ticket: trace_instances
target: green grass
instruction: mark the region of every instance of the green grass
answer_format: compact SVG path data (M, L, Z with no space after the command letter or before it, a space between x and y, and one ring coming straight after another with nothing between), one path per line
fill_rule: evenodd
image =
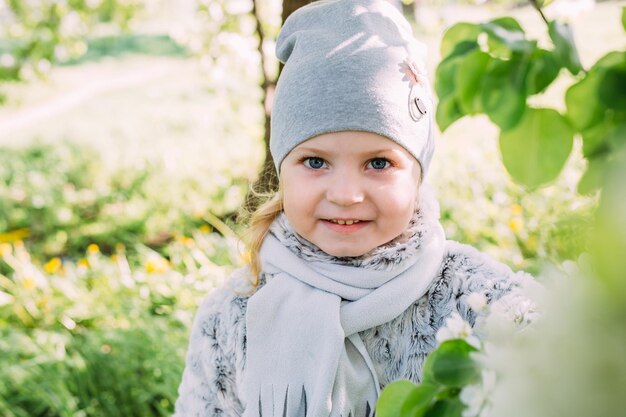
M119 36L109 36L91 39L87 42L88 48L87 53L79 58L74 60L69 61L64 65L79 65L87 62L100 60L104 58L118 58L129 55L167 56L174 57L188 57L189 53L185 48L175 42L168 35L130 34Z

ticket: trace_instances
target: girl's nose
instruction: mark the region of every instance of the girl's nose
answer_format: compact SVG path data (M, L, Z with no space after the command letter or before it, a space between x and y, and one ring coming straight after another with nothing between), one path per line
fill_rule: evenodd
M364 202L364 194L362 184L355 175L349 174L344 172L329 178L329 182L327 186L326 195L327 200L332 203L341 206L348 206L359 203Z

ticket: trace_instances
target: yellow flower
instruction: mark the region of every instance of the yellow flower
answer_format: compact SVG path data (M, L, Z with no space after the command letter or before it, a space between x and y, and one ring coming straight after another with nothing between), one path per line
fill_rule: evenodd
M12 252L12 246L8 243L0 243L0 257L4 257L10 255Z
M22 285L24 289L29 290L36 288L36 281L31 277L25 277L22 281Z
M155 272L156 268L156 262L152 261L153 260L148 260L146 263L145 268L146 266L146 270L148 273L152 273Z
M88 260L84 258L80 258L77 263L79 267L88 268L90 267Z
M62 262L60 258L56 257L54 258L53 258L48 262L44 265L44 271L49 274L53 274L58 271L61 266L62 266Z
M208 225L206 224L204 224L200 226L199 229L202 233L207 233L211 232L211 227Z
M522 219L518 218L514 218L509 221L508 225L511 230L515 233L519 233L523 228L523 223Z
M520 215L523 213L523 209L521 205L517 204L513 204L511 207L511 211L513 215Z
M162 258L154 258L146 261L145 268L148 273L162 273L168 270L169 266L168 261Z
M43 296L39 298L38 298L36 302L36 305L38 309L46 311L46 312L50 311L50 297L48 296Z
M87 251L88 254L92 255L96 254L100 252L100 249L98 245L94 243L93 243L88 246Z
M193 246L195 242L193 238L188 237L184 236L179 236L175 238L175 240L176 242L182 245L189 247Z
M539 241L535 235L530 235L526 241L526 246L527 250L534 252L536 252L538 248Z
M21 240L29 236L30 236L30 230L26 228L21 228L23 229L18 229L3 233L0 233L0 242L9 242L19 240Z

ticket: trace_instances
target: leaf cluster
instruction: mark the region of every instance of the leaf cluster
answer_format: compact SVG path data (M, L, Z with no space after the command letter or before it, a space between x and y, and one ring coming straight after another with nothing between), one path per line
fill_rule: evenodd
M587 71L583 70L569 26L555 21L548 22L548 31L552 44L551 50L540 47L536 40L529 40L520 24L511 17L503 17L479 24L459 23L446 30L441 47L443 59L436 70L435 88L438 95L437 122L443 131L463 116L485 114L500 130L499 144L504 165L514 180L532 189L553 181L559 174L571 152L574 134L582 134L585 155L590 164L588 172L579 185L579 191L589 192L599 186L597 168L609 155L622 145L626 123L626 114L623 93L626 82L626 52L610 52ZM562 71L567 71L578 80L566 93L567 110L565 114L551 108L534 108L527 103L530 97L544 92L557 78Z
M626 89L626 51L613 51L598 60L588 72L584 78L570 88L566 93L565 97L568 113L568 119L576 131L581 135L583 142L583 154L589 163L588 168L579 185L579 189L583 192L588 192L600 188L604 181L606 171L611 165L626 162L625 154L626 136L626 97L624 93ZM626 17L626 8L622 14Z
M460 339L444 341L439 347L428 356L424 364L421 383L417 385L410 381L404 380L393 382L384 389L379 398L376 409L376 415L380 417L461 417L464 406L459 398L460 390L465 386L476 382L480 375L479 367L469 354L477 350L465 341Z

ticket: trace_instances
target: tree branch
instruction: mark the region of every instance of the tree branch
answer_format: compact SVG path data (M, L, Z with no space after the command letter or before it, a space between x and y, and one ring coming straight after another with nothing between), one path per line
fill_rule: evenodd
M538 0L530 0L531 5L537 10L543 20L546 24L547 25L549 25L549 22L543 12L540 5L539 4Z

